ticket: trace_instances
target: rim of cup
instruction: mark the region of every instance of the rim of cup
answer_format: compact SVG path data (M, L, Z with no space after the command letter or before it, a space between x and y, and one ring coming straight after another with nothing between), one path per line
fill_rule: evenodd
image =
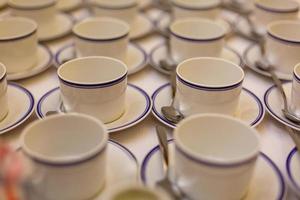
M20 17L9 17L0 20L0 42L5 42L9 41L22 39L32 35L37 32L38 24L34 21L26 18ZM12 27L11 24L15 24Z
M135 0L123 0L119 1L103 0L94 0L93 3L95 6L100 8L107 9L116 10L123 9L127 9L131 8L136 7L138 6L138 2Z
M255 0L255 5L256 7L265 11L279 13L285 13L298 12L299 10L299 6L298 2L291 0L284 0L286 1L278 0Z
M93 158L103 151L106 147L108 140L108 132L104 124L99 120L91 116L75 113L70 114L50 116L44 119L36 121L32 123L24 129L23 134L21 138L22 146L24 153L34 160L41 163L49 165L57 165L57 166L61 165L65 166L66 165L74 165L79 164ZM99 129L103 130L102 139L101 143L95 144L91 144L91 147L85 147L84 152L80 153L77 152L72 155L66 155L58 156L50 155L50 153L43 152L43 153L36 151L40 150L38 146L33 147L34 144L34 137L37 137L35 141L38 141L39 134L41 134L40 130L43 129L43 126L52 126L52 123L58 121L65 120L67 119L71 120L70 122L74 121L74 119L87 122L89 123L86 126L92 127L93 125L94 130ZM33 142L29 142L30 138ZM42 135L47 133L43 132Z
M98 41L109 41L121 39L129 35L130 29L129 25L126 23L120 20L112 18L106 17L98 17L94 18L88 19L78 23L74 26L72 30L74 35L80 38L85 40ZM95 27L106 27L99 29L95 29Z
M175 6L183 9L194 10L210 10L220 6L221 5L221 1L219 0L212 0L204 1L186 0L172 0L171 2L173 6Z
M1 82L5 79L6 75L6 68L4 64L2 63L0 63L0 82Z
M221 58L207 57L198 57L194 58L190 58L180 63L176 69L177 79L182 83L196 89L203 90L208 90L219 91L230 90L239 87L242 83L244 79L245 74L242 68L234 63ZM207 73L213 74L213 81L207 74ZM216 78L216 74L222 74L222 77ZM237 78L234 80L232 77L233 73ZM223 72L220 73L220 70L223 70ZM198 69L196 73L195 68ZM216 83L216 79L218 82L220 83ZM196 65L197 67L194 67ZM201 79L201 81L198 80Z
M291 20L279 20L281 21L277 21L270 23L267 27L267 32L270 37L277 40L284 42L295 44L300 44L300 22Z
M57 73L59 78L63 83L72 87L85 88L87 89L109 87L117 84L121 82L126 79L128 71L126 64L119 60L114 58L102 56L88 56L90 57L85 57L74 59L63 64L58 68ZM108 73L108 69L112 70L116 74ZM80 70L84 68L84 71ZM87 63L90 62L90 64Z
M296 66L294 68L294 72L293 70L294 76L298 83L299 82L300 84L300 63L296 64Z
M54 0L46 0L42 1L38 0L9 0L8 3L9 6L16 9L27 10L37 10L47 8L55 5L56 3L56 1Z
M225 29L223 27L211 20L205 19L192 18L189 18L185 19L177 20L170 25L169 29L171 34L176 37L185 40L196 42L207 42L212 41L219 40L225 37L226 33ZM195 32L193 34L192 31L194 31Z
M174 132L175 148L178 150L189 159L198 163L209 166L216 167L235 167L243 165L251 162L255 160L260 150L259 137L255 129L251 127L242 121L230 116L218 114L211 114L208 113L204 114L200 114L194 115L183 120L179 123ZM248 149L243 152L237 151L234 153L241 153L241 155L231 155L226 158L215 158L219 156L208 155L209 153L205 151L201 153L201 149L197 149L198 152L196 152L185 144L192 141L182 141L181 136L182 135L181 130L186 128L186 125L190 127L196 124L191 124L195 120L197 120L196 125L199 125L199 120L205 120L201 123L206 123L207 125L207 120L213 123L218 124L224 121L230 125L229 123L236 125L241 128L249 130L246 135L244 131L242 132L245 136L244 142L248 144ZM217 146L212 144L210 148ZM193 137L193 141L197 138ZM209 135L213 134L212 131ZM251 139L252 143L250 144ZM245 145L242 146L245 147Z

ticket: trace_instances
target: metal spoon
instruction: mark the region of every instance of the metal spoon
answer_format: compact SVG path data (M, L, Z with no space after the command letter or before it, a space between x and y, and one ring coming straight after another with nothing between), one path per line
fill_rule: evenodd
M282 84L280 80L274 71L274 68L268 61L265 57L262 57L260 60L255 63L256 67L264 71L268 72L271 76L277 88L278 88L283 99L284 104L284 108L282 110L283 113L286 118L295 123L300 123L300 118L298 117L289 110L286 94L285 93Z
M175 200L180 200L185 199L183 194L181 193L179 188L171 182L170 178L169 159L169 152L168 147L167 134L165 128L161 126L156 126L156 131L159 143L160 150L162 154L163 165L164 173L164 178L156 182L156 184L157 186L162 188L168 192L173 198Z
M179 123L183 118L184 120L184 115L177 109L176 109L174 105L175 101L174 102L176 91L176 73L174 72L173 71L171 75L171 79L172 95L172 101L170 106L165 106L161 108L161 110L164 116L168 120L173 123Z

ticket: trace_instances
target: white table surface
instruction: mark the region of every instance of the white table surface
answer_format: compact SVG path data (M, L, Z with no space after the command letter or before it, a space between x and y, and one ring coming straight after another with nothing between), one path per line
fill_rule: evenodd
M295 145L287 133L284 126L275 120L269 115L266 113L265 117L261 124L256 127L260 134L261 151L268 155L278 166L285 177L286 177L285 166L285 162L288 154ZM161 123L150 114L146 119L137 125L127 130L114 133L110 135L111 139L115 140L124 145L132 151L140 163L151 148L158 144L155 131L155 125ZM35 98L36 102L45 93L59 84L56 74L56 67L51 67L46 71L34 77L17 82L31 91ZM160 86L168 81L168 77L162 74L149 66L146 67L146 68L136 74L130 75L128 81L142 88L150 95ZM272 84L271 79L262 76L246 69L246 77L243 86L251 90L262 100L264 93ZM9 142L16 148L20 146L19 138L25 126L34 120L38 120L34 112L28 121L17 128L0 136L0 139ZM148 52L156 45L162 42L164 39L157 35L154 35L137 42ZM228 45L232 47L242 55L243 51L250 43L240 38L235 37L228 40ZM56 52L58 48L72 42L72 38L67 38L54 42L48 44L53 52ZM290 200L294 200L298 199L294 195L290 190L287 199ZM168 137L172 137L171 131L173 130L169 129L170 133ZM155 12L151 12L152 16L156 16ZM75 13L76 17L82 14L80 13Z

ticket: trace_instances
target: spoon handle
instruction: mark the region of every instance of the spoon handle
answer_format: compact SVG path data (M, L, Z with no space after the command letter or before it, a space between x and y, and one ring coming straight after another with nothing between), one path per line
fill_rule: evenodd
M163 158L164 162L164 166L166 172L167 170L168 172L169 160L168 144L166 131L164 127L158 125L157 127L156 125L156 131L159 142L160 149L162 153L164 160Z

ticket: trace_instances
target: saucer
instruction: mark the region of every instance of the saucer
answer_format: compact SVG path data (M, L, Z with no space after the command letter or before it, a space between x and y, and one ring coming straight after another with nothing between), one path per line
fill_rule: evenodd
M281 110L283 107L283 101L281 96L275 85L273 85L265 92L264 97L264 102L267 110L271 116L281 123L294 129L300 131L300 125L293 122L287 119L283 114ZM292 82L288 82L283 84L283 88L287 97L288 103L290 102L292 86Z
M285 198L286 190L286 185L284 181L283 177L279 169L269 157L263 153L260 153L255 167L254 172L247 195L243 200L278 200L282 200ZM141 178L144 184L151 186L154 186L157 181L163 178L163 173L161 161L161 156L159 146L156 146L149 152L143 161L141 168ZM173 140L169 141L171 163L172 163L174 148Z
M131 43L128 47L128 52L127 57L125 63L127 65L128 69L128 75L135 73L144 68L147 64L147 55L144 49L142 49L139 45ZM75 49L74 44L69 44L65 46L58 50L55 56L55 63L57 67L58 67L69 59L73 58L74 57Z
M52 54L50 50L45 46L43 45L39 45L38 48L38 60L34 67L31 68L23 72L13 73L11 73L7 74L7 80L17 80L31 77L36 75L44 71L49 68L52 64Z
M171 19L170 14L166 13L167 12L162 12L158 18L155 23L155 26L162 32L166 32L168 31L168 27L171 21ZM220 18L214 21L220 25L224 28L227 35L231 33L232 31L231 24L224 19Z
M288 157L286 161L286 168L288 177L296 193L300 196L300 155L296 147L289 153Z
M246 88L243 88L243 89L240 96L239 104L239 108L237 112L237 118L245 122L253 127L257 126L263 119L265 112L263 105L257 96ZM161 111L162 106L167 106L171 105L172 98L172 93L171 84L167 83L158 88L153 94L152 97L153 105L152 112L157 119L168 127L175 128L176 126L177 125L167 120L163 115Z
M170 56L167 56L167 51L165 43L163 43L154 47L151 51L149 55L150 65L157 70L164 74L170 74L170 71L165 70L159 66L161 65L158 63L162 60L164 60ZM232 49L228 47L224 47L220 57L224 59L228 60L240 66L242 66L242 59L238 53ZM171 63L173 62L170 59Z
M138 4L139 11L140 10L144 10L150 7L150 6L152 2L152 0L137 0Z
M33 96L28 90L21 86L17 84L9 82L8 85L7 94L9 111L6 117L1 121L0 122L0 134L6 133L7 132L15 128L20 125L28 119L32 113L34 109L34 98Z
M39 41L44 42L57 39L65 36L71 33L73 25L73 19L69 15L61 13L60 13L58 14L57 14L51 23L43 28L44 29L39 29L38 33L38 37Z
M126 104L125 113L118 119L112 122L105 124L108 129L110 133L119 131L130 128L135 125L142 121L150 112L152 107L152 102L150 98L146 92L140 88L132 84L128 84L126 95ZM36 113L39 118L44 118L47 112L57 110L58 106L60 103L60 91L58 87L51 90L42 96L40 100L38 101L36 109Z
M246 49L243 55L243 59L246 66L252 70L264 76L270 77L272 76L268 73L262 70L258 69L255 65L255 61L257 61L261 56L261 52L259 46L256 44L252 44ZM276 71L275 72L280 80L292 80L292 74L287 74L282 72Z
M129 38L132 40L140 39L152 33L153 29L153 25L150 19L146 17L146 16L142 14L138 14L138 15L136 18L135 22L131 25L130 29Z
M82 0L58 0L57 3L57 7L59 11L66 12L70 12L75 10L79 8L82 4L83 3Z

